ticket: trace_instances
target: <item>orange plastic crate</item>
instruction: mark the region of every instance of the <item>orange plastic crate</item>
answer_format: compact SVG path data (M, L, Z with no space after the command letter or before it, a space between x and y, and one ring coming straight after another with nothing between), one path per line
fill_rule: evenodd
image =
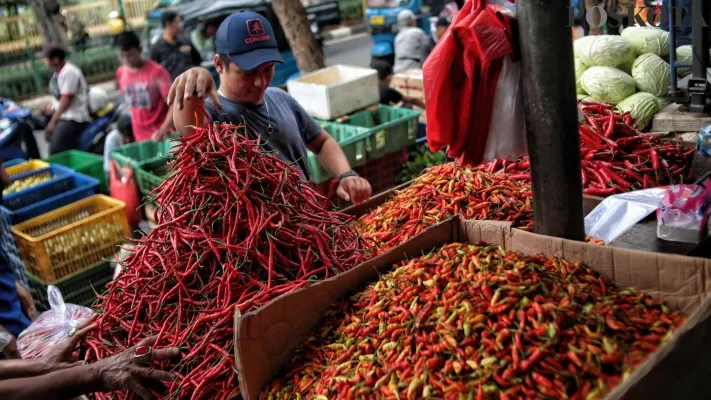
M26 270L33 275L47 282L53 282L111 257L130 234L130 230L124 210L125 203L103 195L95 195L13 226L12 230Z

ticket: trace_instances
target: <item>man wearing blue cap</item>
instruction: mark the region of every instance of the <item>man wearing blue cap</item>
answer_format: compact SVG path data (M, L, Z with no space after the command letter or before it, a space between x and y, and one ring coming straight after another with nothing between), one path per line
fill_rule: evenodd
M319 161L327 171L341 180L336 194L344 200L359 203L371 196L370 184L354 172L338 143L314 121L292 97L281 89L269 87L274 74L275 63L283 63L271 25L262 15L249 11L240 11L231 15L221 23L216 33L214 64L220 76L220 86L218 90L209 71L200 67L192 68L175 79L168 96L168 104L174 103L174 126L183 134L191 134L191 126L195 124L195 115L200 115L202 109L206 109L212 121L245 124L251 137L261 137L264 148L276 152L281 159L298 167L306 180L310 179L306 148L317 154Z

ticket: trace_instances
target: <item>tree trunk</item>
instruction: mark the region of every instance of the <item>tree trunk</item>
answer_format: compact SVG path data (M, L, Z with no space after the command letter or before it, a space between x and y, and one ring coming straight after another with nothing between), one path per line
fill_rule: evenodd
M280 22L298 65L299 69L302 74L308 73L324 67L324 61L321 49L313 33L310 28L305 8L300 0L272 0L272 7Z
M28 2L34 13L38 24L43 33L45 39L45 43L50 43L64 45L66 40L66 33L61 24L61 14L55 14L49 7L53 8L57 1L33 0L29 0Z

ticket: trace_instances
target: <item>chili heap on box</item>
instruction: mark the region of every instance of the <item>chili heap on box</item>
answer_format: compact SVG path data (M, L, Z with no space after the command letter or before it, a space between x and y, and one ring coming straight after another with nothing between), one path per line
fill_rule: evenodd
M333 305L325 315L318 330L298 349L284 376L278 378L262 392L262 399L347 399L364 398L407 399L426 398L527 399L548 398L580 400L600 399L668 338L686 320L683 316L635 289L619 289L588 268L562 260L523 256L494 246L452 243L403 264L360 292Z
M92 361L116 354L151 335L158 335L156 346L178 346L183 349L181 361L166 362L160 367L173 371L178 377L165 391L153 394L181 399L228 399L239 393L233 354L233 317L235 310L247 312L267 303L273 298L350 269L371 256L371 249L356 233L348 216L327 210L321 197L302 180L299 172L270 154L263 153L258 142L245 139L242 127L215 125L208 129L196 129L192 136L178 140L170 175L154 192L158 210L156 214L157 228L139 241L123 264L124 271L108 285L108 292L101 297L96 307L101 314L95 323L99 326L86 341L86 359ZM98 399L111 397L96 393Z
M470 167L460 167L455 163L448 163L427 169L424 174L414 180L407 188L393 193L392 199L360 218L358 228L365 238L374 240L381 251L385 251L420 233L428 227L454 216L460 216L464 219L473 219L511 221L514 225L523 229L533 228L532 194L530 184L520 179L529 179L527 174L493 174L484 170Z

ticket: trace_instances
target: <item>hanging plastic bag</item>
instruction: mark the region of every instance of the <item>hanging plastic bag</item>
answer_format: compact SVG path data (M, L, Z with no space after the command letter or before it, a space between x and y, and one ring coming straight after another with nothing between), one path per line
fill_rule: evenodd
M654 188L619 194L605 198L597 207L586 216L584 222L586 235L603 240L607 244L611 243L618 237L655 211L659 205L666 190L658 188Z
M709 217L711 213L711 179L707 179L704 183L696 185L673 185L666 191L657 211L657 237L664 240L691 243L699 243L707 236Z
M527 149L525 115L522 92L521 67L519 62L514 62L511 57L506 57L504 60L495 95L490 129L482 161L489 162L498 159L515 159L527 155Z
M483 0L471 0L466 3L424 64L423 71L428 127L427 138L431 151L438 151L446 146L450 157L459 159L465 164L481 164L485 157L498 158L517 158L525 153L525 130L521 126L524 118L522 101L517 98L522 96L520 85L520 69L514 62L517 39L515 32L515 5L507 0L496 0L489 4ZM491 136L502 136L493 143L488 143Z
M110 196L124 202L127 219L130 225L138 225L142 218L140 207L140 196L133 169L129 167L123 167L123 175L120 171L115 161L112 161L110 171Z
M17 342L19 352L24 359L32 359L45 356L58 346L64 343L69 336L74 334L77 328L85 324L93 318L94 313L91 309L81 306L64 303L61 292L57 287L50 285L47 290L50 310L42 313L34 322L19 335Z

